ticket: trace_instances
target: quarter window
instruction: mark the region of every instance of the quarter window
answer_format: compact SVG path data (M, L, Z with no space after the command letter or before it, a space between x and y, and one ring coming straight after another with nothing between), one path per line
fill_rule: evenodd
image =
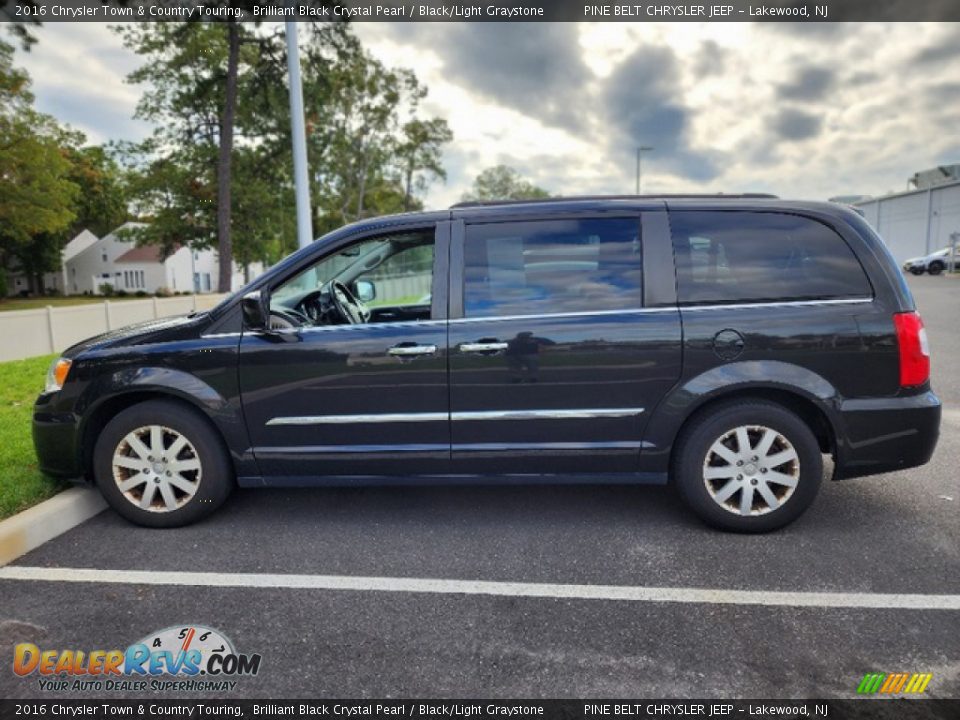
M600 311L636 308L642 305L642 265L638 219L583 219L470 225L466 229L465 252L464 312L466 317L483 317Z
M828 226L809 218L783 213L728 211L675 211L670 216L676 261L679 302L688 304L707 303L766 302L789 300L835 299L870 296L872 291L863 269L845 241Z

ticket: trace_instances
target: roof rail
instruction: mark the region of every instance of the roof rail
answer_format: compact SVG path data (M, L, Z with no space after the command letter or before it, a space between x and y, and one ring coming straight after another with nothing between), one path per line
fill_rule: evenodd
M507 205L515 205L575 201L606 200L668 199L779 199L776 195L764 193L751 193L729 194L719 193L707 194L664 194L642 195L595 195L573 196L557 196L544 198L513 200L461 201L450 206L450 209Z

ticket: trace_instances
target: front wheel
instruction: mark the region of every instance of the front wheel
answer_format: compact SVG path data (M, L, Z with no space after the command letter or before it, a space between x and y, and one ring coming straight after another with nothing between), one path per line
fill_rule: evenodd
M924 274L924 267L912 266L909 271L916 276L920 276Z
M165 400L152 400L132 406L116 415L101 432L94 449L94 471L97 484L107 501L117 512L136 524L151 527L175 527L191 523L211 513L224 502L232 490L234 482L230 460L218 434L199 413L179 403Z
M683 500L705 522L717 528L739 532L764 532L783 527L797 518L808 508L817 494L823 473L822 458L817 440L808 426L796 415L780 405L763 401L750 400L723 404L697 418L683 432L677 446L674 468L676 484Z

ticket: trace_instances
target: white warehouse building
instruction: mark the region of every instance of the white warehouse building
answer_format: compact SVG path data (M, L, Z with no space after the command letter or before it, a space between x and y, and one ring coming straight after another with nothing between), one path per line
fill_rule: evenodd
M956 238L950 236L960 232L960 180L952 180L944 183L870 199L859 200L854 204L883 239L899 264L910 258L924 256L953 244Z

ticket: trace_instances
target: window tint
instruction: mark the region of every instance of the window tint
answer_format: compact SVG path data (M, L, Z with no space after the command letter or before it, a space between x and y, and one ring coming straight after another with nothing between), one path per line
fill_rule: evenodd
M464 308L466 317L504 316L596 311L641 307L642 270L638 219L584 219L580 220L536 221L467 226L466 230Z
M670 214L677 268L679 301L683 303L721 303L840 298L870 296L872 291L862 268L845 241L830 228L812 219L782 213L678 211Z
M271 293L271 309L281 312L292 310L299 312L321 309L312 299L321 291L324 295L329 282L336 279L346 285L356 298L362 300L368 309L414 306L424 309L418 315L407 318L412 321L430 319L431 292L435 237L433 228L426 230L417 230L361 240L323 258L278 286ZM309 316L313 325L323 324L329 319L315 314ZM390 321L383 314L376 314L369 322L383 322ZM362 282L370 298L360 298ZM325 304L325 299L321 298L320 306Z
M430 305L434 254L434 247L431 236L431 243L404 248L388 258L369 272L361 273L354 282L370 281L376 289L376 298L367 303L368 307L393 306Z

